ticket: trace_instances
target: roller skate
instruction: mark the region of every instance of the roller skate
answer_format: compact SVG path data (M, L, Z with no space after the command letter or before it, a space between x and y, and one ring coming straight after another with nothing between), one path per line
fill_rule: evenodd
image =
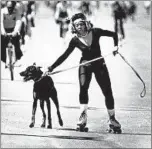
M85 123L81 125L77 125L76 131L84 132L88 132L89 130L87 126L86 128L86 123Z
M110 118L109 123L109 129L107 129L107 132L117 134L121 134L122 132L120 123L116 120L114 116Z
M76 131L84 132L88 132L89 128L88 130L88 127L86 127L87 121L87 115L86 111L83 111L79 119L79 123L78 121Z

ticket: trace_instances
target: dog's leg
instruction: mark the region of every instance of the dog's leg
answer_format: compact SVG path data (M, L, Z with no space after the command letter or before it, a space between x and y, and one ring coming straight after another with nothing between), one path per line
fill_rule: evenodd
M49 98L47 99L46 100L48 113L48 124L47 128L48 128L52 129L52 125L51 114L51 109L50 102Z
M44 108L44 99L40 99L40 106L43 114L43 118L41 127L45 127L46 121L46 116Z
M33 92L33 100L34 98L33 104L32 113L31 124L29 126L30 128L34 127L35 123L35 115L37 106L37 102L38 98L37 99L36 94L37 93Z
M60 126L63 126L63 121L61 117L59 106L58 97L57 96L57 92L55 88L54 88L52 92L51 97L55 105L57 110L57 114L59 121Z

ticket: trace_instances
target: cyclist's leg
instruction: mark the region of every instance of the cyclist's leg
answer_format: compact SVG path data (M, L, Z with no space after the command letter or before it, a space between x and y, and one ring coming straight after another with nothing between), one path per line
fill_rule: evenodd
M118 20L116 14L114 17L114 29L117 34L118 32Z
M5 64L6 62L6 49L8 42L8 41L2 34L1 37L1 43L4 43L2 44L1 45L1 62L2 60Z
M22 59L20 58L24 55L23 54L20 47L20 43L19 39L20 41L20 37L18 34L15 38L14 36L12 42L15 47L15 52L16 60Z
M125 35L123 22L123 18L121 18L120 21L120 30L122 38L123 40L125 37Z

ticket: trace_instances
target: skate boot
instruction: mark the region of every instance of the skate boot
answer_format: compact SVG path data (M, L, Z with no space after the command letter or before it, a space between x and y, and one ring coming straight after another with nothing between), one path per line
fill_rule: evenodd
M114 118L110 118L109 123L109 127L108 132L111 133L121 134L122 132L120 123L113 117Z
M115 119L115 114L114 109L112 110L108 110L109 118L109 129L107 130L110 134L111 133L121 134L122 132L120 123Z
M87 123L87 106L84 106L83 110L80 116L79 121L78 121L76 130L82 132L88 132L88 127L86 127Z

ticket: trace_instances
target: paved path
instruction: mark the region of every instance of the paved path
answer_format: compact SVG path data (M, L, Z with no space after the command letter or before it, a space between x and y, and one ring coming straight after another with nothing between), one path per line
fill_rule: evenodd
M33 31L32 39L27 42L26 48L27 50L22 60L24 65L23 67L15 69L16 81L13 82L9 80L8 70L4 69L4 65L2 63L1 96L1 141L1 147L14 148L20 147L29 148L89 148L151 148L151 79L150 81L151 73L151 45L151 32L143 27L138 26L130 21L125 24L126 32L126 43L120 51L137 70L146 83L147 93L145 98L140 98L139 95L142 89L142 85L140 81L132 71L122 60L119 56L114 57L110 56L105 59L109 70L115 99L116 113L116 117L122 125L123 133L119 135L111 134L106 134L108 116L106 110L103 96L94 78L92 80L89 91L89 98L90 98L88 114L88 126L90 131L87 133L74 132L79 115L79 105L78 101L79 89L77 69L52 76L58 91L58 94L61 107L61 111L64 122L64 126L63 128L59 126L54 105L52 103L52 110L53 130L39 128L40 127L42 116L39 106L36 115L36 125L32 130L28 126L30 122L32 106L32 82L23 83L18 73L25 67L35 62L39 65L43 66L44 70L55 61L64 50L66 46L58 35L58 29L51 15L51 11L41 4L37 13L36 22L36 27ZM104 8L98 12L96 20L96 26L113 30L113 22L108 12ZM78 64L80 59L81 53L76 49L71 55L58 69L66 68ZM103 55L112 51L113 46L113 41L108 38L102 38L101 41Z

